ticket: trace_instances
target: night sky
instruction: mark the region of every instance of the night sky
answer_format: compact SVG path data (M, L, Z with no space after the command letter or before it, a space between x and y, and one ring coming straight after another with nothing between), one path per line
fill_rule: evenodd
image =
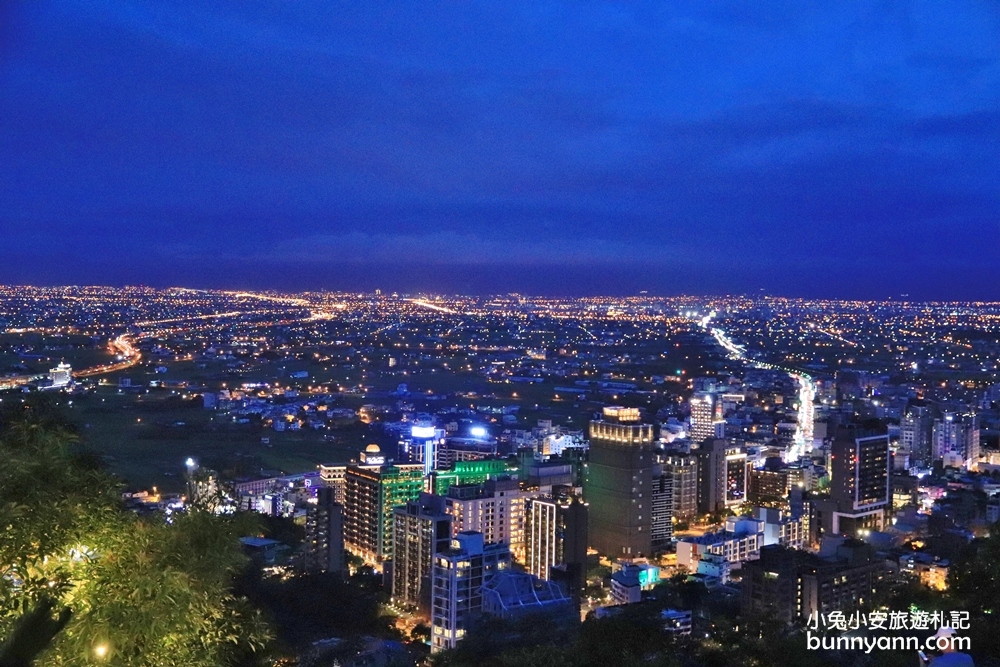
M1000 298L1000 4L993 0L587 2L300 1L0 1L0 283L181 285L196 287L604 294L761 293L822 297Z

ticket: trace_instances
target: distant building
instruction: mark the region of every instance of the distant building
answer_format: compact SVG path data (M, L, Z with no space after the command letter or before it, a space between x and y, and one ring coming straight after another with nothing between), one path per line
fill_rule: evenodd
M57 366L49 371L49 378L51 382L51 388L62 388L68 386L72 380L72 367L68 364L64 362L60 362Z
M612 558L648 556L652 550L652 476L655 463L652 449L654 433L652 425L636 423L639 413L611 407L605 409L605 419L590 422L590 455L584 486L584 495L590 507L589 529L591 546L599 552Z
M920 406L910 406L900 423L900 445L902 449L910 454L911 460L922 465L928 465L932 459L931 436L931 422L929 408Z
M660 567L646 563L630 563L626 562L621 564L621 568L611 574L611 597L615 605L622 605L638 603L642 598L642 591L651 590L660 582Z
M787 500L791 484L790 470L786 468L771 469L767 468L752 468L749 472L748 495L749 502L755 505L762 505L771 506L781 504Z
M317 488L316 504L308 508L306 516L303 566L306 571L317 572L343 572L345 568L344 557L343 522L343 506L337 502L334 488Z
M446 513L443 497L424 493L418 498L394 509L393 561L391 590L393 602L402 606L414 607L429 614L431 597L431 578L435 555L450 548L452 536L451 525L451 516Z
M665 631L670 634L687 636L691 634L693 616L691 610L684 610L666 609L661 612L661 619Z
M485 543L482 533L470 532L461 532L453 538L450 548L435 557L432 580L431 650L435 652L453 648L466 634L483 609L483 586L496 574L509 568L511 557L507 544Z
M932 429L932 447L933 457L935 461L951 458L961 461L962 466L972 469L976 469L980 454L980 426L978 414L957 415L952 413L945 413L941 419L935 420Z
M692 442L700 444L709 439L717 438L716 423L721 420L721 402L717 401L715 395L709 392L696 392L689 401L690 409L690 425L689 434Z
M438 447L437 468L451 468L456 462L465 461L474 461L485 459L496 458L498 450L497 441L492 439L482 439L462 437L446 438Z
M353 553L377 565L381 564L392 557L393 509L419 497L423 489L423 468L421 464L386 465L376 445L370 445L362 455L361 463L347 466L345 475L344 536L346 547Z

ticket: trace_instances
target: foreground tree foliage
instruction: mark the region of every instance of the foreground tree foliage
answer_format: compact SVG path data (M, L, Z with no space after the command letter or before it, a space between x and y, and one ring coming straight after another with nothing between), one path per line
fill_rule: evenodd
M178 516L171 524L156 516L142 519L121 508L118 483L76 447L76 436L60 422L52 407L41 402L0 413L0 576L0 637L11 636L20 619L43 604L72 611L64 629L56 635L38 663L54 667L98 664L130 666L215 666L248 662L247 657L261 653L271 634L258 612L231 591L233 577L247 563L239 548L238 536L255 530L252 517L223 517L201 512Z

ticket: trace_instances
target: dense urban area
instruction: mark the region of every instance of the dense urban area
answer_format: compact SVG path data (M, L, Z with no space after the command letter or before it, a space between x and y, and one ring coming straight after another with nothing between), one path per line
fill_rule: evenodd
M70 444L63 454L108 477L115 508L151 531L197 530L198 517L227 522L210 543L223 551L226 534L238 552L217 591L260 625L259 638L227 664L373 665L914 665L916 648L808 650L807 631L815 638L929 637L943 624L972 639L968 652L983 666L1000 653L1000 331L1000 303L951 303L810 301L769 296L539 298L517 294L477 297L383 293L261 293L132 287L0 287L0 419L7 455L24 458L25 423L47 424ZM1 595L10 628L47 586L70 608L84 598L86 572L109 554L80 544L82 529L32 563L0 540ZM131 642L109 620L67 630L80 656L53 664L136 664L123 648ZM33 468L39 512L49 517L46 503L89 503L85 493L57 499L49 459ZM21 525L34 515L10 476L0 495L0 525Z

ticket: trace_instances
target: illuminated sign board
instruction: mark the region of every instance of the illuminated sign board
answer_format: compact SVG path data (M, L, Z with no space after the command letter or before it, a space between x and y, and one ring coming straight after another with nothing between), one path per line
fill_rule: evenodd
M435 436L435 428L432 426L416 426L416 425L411 428L411 436L415 439L433 439Z

